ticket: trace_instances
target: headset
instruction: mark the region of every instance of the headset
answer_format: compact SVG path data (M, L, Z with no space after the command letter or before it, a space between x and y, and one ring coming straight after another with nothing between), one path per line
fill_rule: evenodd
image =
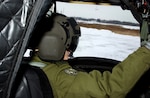
M52 18L53 22L52 23L52 27L49 31L45 32L45 33L41 39L41 40L38 46L38 51L37 53L39 57L43 60L48 61L55 61L62 60L65 52L67 50L71 52L72 54L76 49L78 44L79 38L81 35L80 27L78 23L76 22L74 18L68 17L62 14L54 13L53 13L50 18Z

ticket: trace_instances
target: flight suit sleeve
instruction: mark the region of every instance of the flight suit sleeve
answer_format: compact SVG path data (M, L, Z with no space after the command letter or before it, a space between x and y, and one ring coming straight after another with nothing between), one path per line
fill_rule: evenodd
M142 47L140 48L132 54L128 56L125 60L120 63L113 68L112 72L106 71L102 73L99 73L101 72L95 70L90 72L90 76L96 80L99 87L99 88L103 89L108 96L111 96L108 98L122 98L127 94L140 78L149 68L150 66L150 50L144 47Z

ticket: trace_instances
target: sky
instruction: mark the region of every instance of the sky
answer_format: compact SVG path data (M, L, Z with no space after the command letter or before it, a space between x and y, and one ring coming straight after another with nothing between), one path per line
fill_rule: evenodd
M121 61L123 60L130 54L136 50L137 50L140 45L140 38L137 36L133 36L117 34L109 30L102 29L100 30L92 28L89 28L81 27L81 35L80 39L79 44L74 54L75 57L86 57L84 56L92 57L96 57L113 59ZM70 17L75 17L90 18L106 20L115 20L119 21L128 22L137 23L137 22L132 15L130 11L126 10L122 10L121 7L117 6L100 5L82 4L75 4L67 3L57 2L57 12L60 13L64 14ZM121 27L136 29L139 29L139 27L133 26L129 26L125 25ZM94 21L90 21L90 23L95 23ZM85 21L83 22L87 23L87 21Z
M137 22L134 18L129 10L124 10L119 6L102 5L98 5L86 4L78 4L68 3L60 2L56 1L58 2L55 4L57 4L56 9L57 7L57 12L62 13L70 17L75 17L90 18L98 19L107 20L116 20L124 22L130 22L137 23Z

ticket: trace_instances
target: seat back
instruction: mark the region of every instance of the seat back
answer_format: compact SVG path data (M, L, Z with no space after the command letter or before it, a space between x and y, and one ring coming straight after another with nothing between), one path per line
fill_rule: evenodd
M21 65L24 66L18 73L19 73L17 76L12 93L11 94L11 98L53 98L53 95L51 87L47 77L43 71L38 67L36 67L28 65Z

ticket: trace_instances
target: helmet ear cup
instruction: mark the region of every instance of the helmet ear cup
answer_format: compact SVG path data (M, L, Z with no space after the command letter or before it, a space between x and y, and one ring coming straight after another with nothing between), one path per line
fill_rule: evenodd
M64 53L65 49L63 41L56 36L44 36L39 46L39 50L38 54L41 59L46 61L53 60L59 60L63 58Z
M64 17L60 16L62 17L59 16L56 16L54 19L54 23L52 29L49 31L45 33L40 42L38 47L39 51L37 53L39 57L43 60L48 61L55 60L53 61L61 60L63 57L66 49L65 42L66 44L67 35L66 37L66 32L62 26L60 25L61 23L61 21L58 22L58 19L62 18L62 20L66 20L64 18L66 17L62 16Z

